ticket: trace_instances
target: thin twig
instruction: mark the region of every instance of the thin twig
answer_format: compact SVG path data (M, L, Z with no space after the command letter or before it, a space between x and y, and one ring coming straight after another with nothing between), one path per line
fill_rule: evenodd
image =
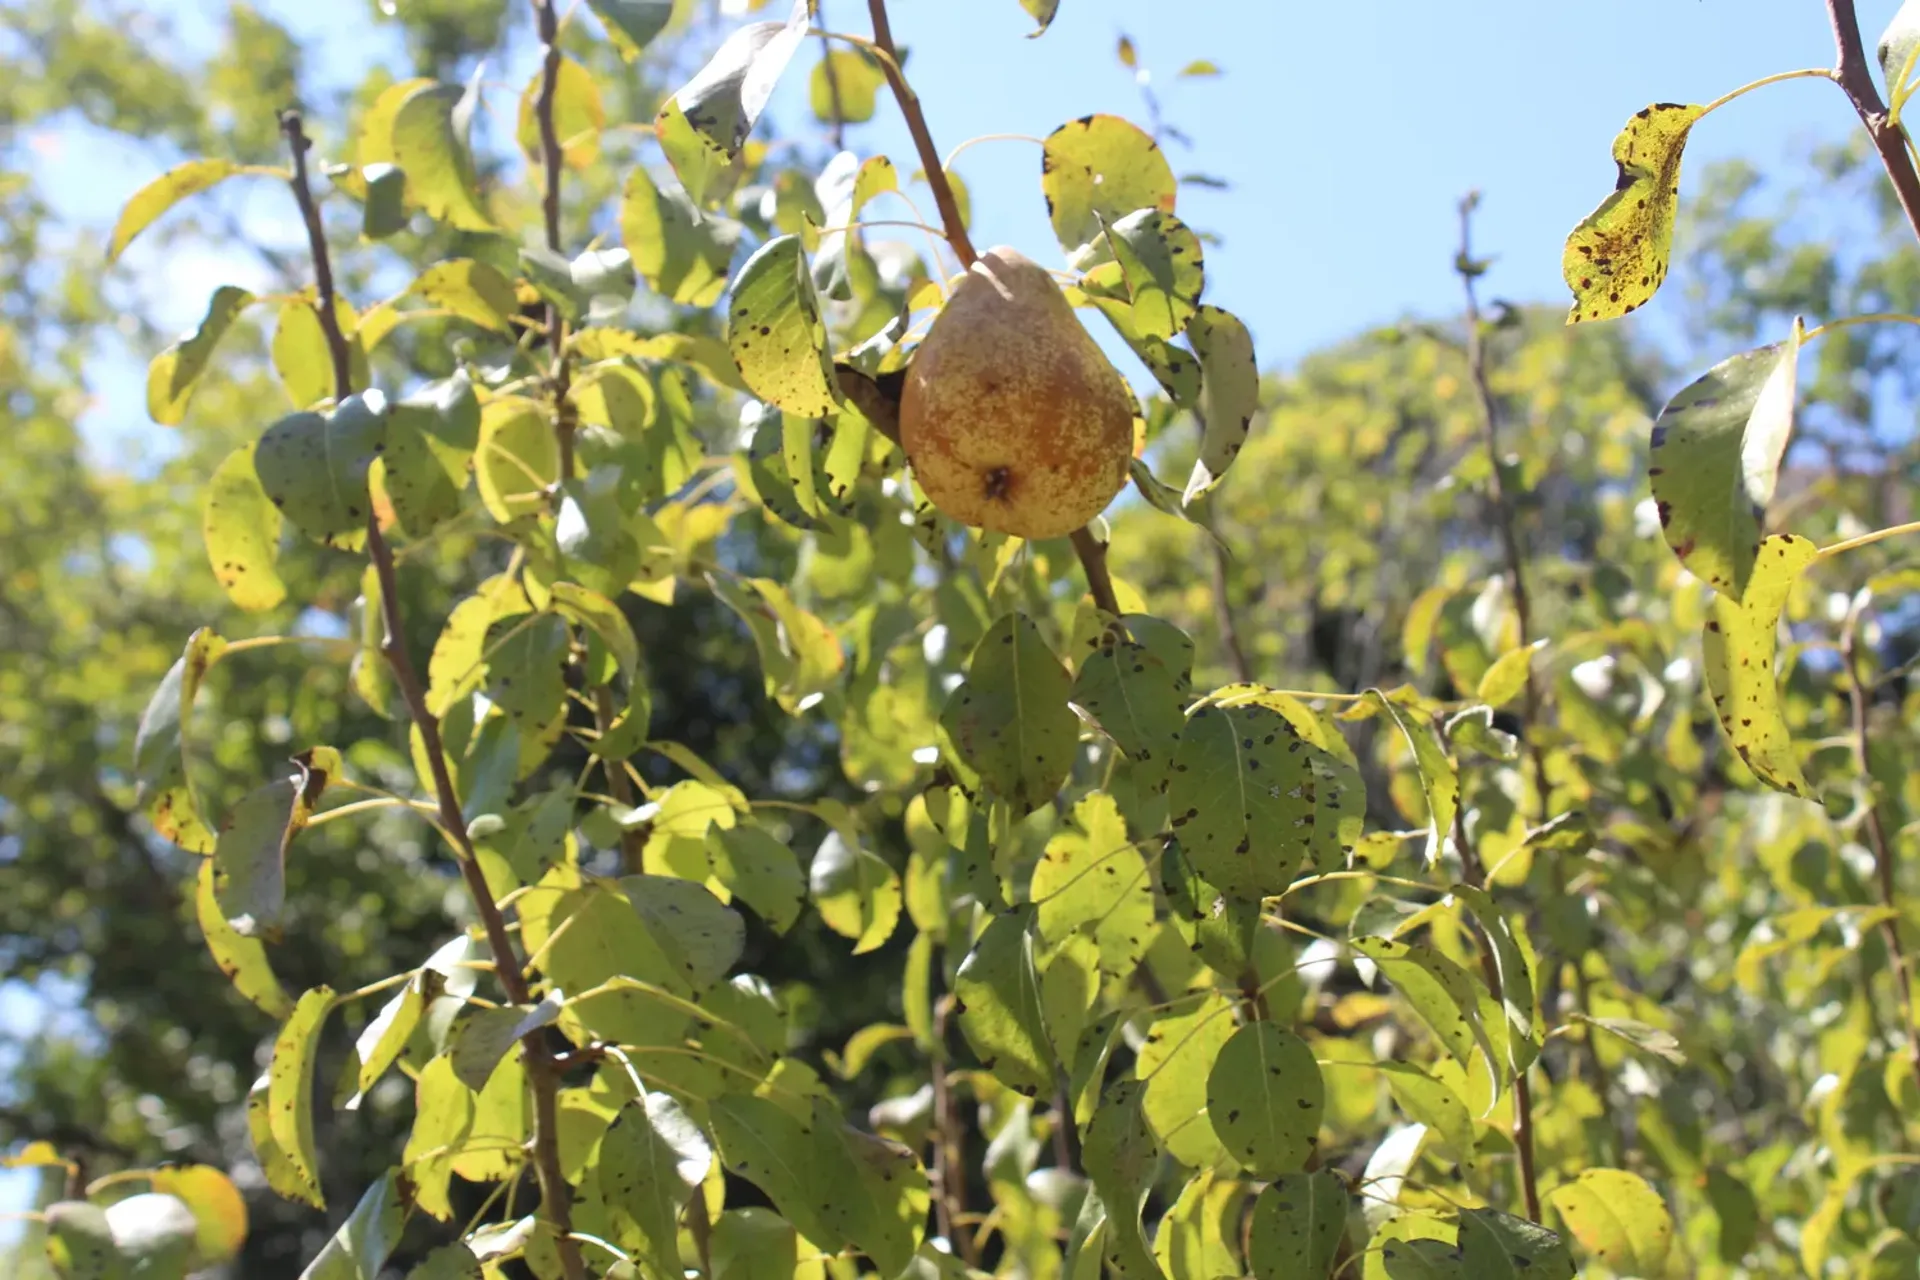
M1090 528L1083 528L1071 534L1071 542L1081 562L1088 581L1089 590L1097 607L1108 614L1117 617L1121 612L1107 563L1108 546L1093 535Z
M558 19L552 0L533 0L538 34L544 49L542 81L535 107L541 143L543 179L542 205L547 249L561 253L561 187L565 160L555 120L555 102L562 58L558 45ZM548 377L556 407L555 430L561 484L574 476L574 448L576 423L569 398L571 369L566 354L566 324L557 306L549 303L546 314L547 344L552 362Z
M1879 154L1915 236L1920 238L1920 172L1916 172L1902 128L1891 120L1877 88L1859 29L1854 0L1825 0L1835 37L1837 53L1834 78L1849 98Z
M1875 860L1876 882L1883 905L1893 914L1879 926L1892 963L1901 1018L1901 1029L1916 1070L1920 1073L1920 1036L1916 1035L1912 973L1914 968L1900 937L1900 919L1893 852L1881 811L1879 788L1871 773L1868 688L1857 640L1861 606L1857 604L1847 615L1842 627L1840 649L1848 680L1853 754L1867 800L1864 825Z
M962 1258L971 1266L978 1263L978 1241L974 1232L959 1232L959 1222L966 1212L966 1171L959 1116L953 1104L950 1078L947 1070L949 1021L956 1001L950 992L937 1000L933 1012L933 1049L931 1060L934 1118L934 1161L933 1178L936 1224L941 1235L960 1250Z
M366 528L368 554L377 574L385 634L380 648L400 688L430 767L441 827L455 845L462 876L482 922L502 987L513 1004L528 1004L531 998L504 919L478 864L446 760L438 721L427 706L425 690L405 643L394 558L376 514L370 508ZM568 1280L584 1280L586 1272L577 1247L569 1241L571 1194L562 1174L555 1126L558 1080L537 1032L521 1043L535 1106L534 1159L548 1219L555 1230L558 1250ZM338 322L334 281L321 213L308 184L306 158L310 146L298 111L284 111L280 124L293 156L292 189L303 217L314 262L317 314L332 357L337 402L353 394L349 348Z
M972 245L954 192L932 138L918 98L900 70L898 52L893 41L885 0L868 0L875 45L887 56L878 60L904 117L947 233L947 238L963 268L970 268L978 257Z

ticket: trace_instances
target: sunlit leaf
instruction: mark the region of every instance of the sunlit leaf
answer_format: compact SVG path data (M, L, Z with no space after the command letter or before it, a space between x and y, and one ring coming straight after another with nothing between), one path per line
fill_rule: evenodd
M252 612L276 608L286 597L286 587L277 570L282 517L261 486L255 467L255 445L249 442L230 453L210 477L202 496L202 532L213 573L236 607Z
M1490 1280L1574 1280L1576 1269L1571 1253L1558 1235L1530 1221L1489 1208L1461 1210L1458 1217L1462 1277L1486 1277Z
M1762 540L1743 599L1736 601L1723 593L1715 597L1703 637L1704 674L1723 730L1742 759L1763 783L1791 795L1807 796L1809 792L1780 703L1774 663L1780 614L1800 574L1819 556L1812 542L1794 535L1776 535Z
M879 94L887 82L879 65L863 52L837 48L831 50L814 66L809 79L809 105L815 118L824 123L860 124L873 120Z
M883 945L895 930L903 903L900 877L884 860L836 831L827 832L809 868L809 891L823 922L836 932L855 941L854 955L864 954Z
M1345 1234L1349 1200L1347 1188L1338 1175L1325 1169L1309 1173L1295 1173L1279 1178L1261 1192L1253 1206L1248 1261L1256 1280L1328 1280Z
M1189 667L1176 669L1146 645L1103 631L1097 650L1083 658L1071 692L1071 701L1091 716L1138 768L1141 779L1150 785L1166 779L1185 723L1184 704L1190 688Z
M1074 829L1052 837L1032 875L1028 894L1037 907L1037 934L1050 947L1083 930L1096 941L1101 970L1112 977L1129 976L1145 954L1154 932L1155 918L1151 877L1139 847L1129 839L1125 823L1113 798L1094 792L1077 802L1073 811Z
M1022 6L1038 25L1033 32L1029 33L1030 37L1037 37L1043 34L1054 19L1058 11L1060 0L1021 0Z
M197 1224L192 1265L196 1267L216 1266L237 1256L247 1237L249 1221L245 1199L226 1172L208 1165L190 1164L155 1169L148 1175L152 1191L179 1199L192 1213Z
M1920 66L1916 66L1915 52L1920 49L1920 5L1908 0L1895 14L1876 45L1877 58L1882 70L1889 101L1897 111L1909 96L1906 91Z
M600 1195L608 1209L615 1242L630 1254L645 1258L664 1276L680 1269L677 1241L679 1214L708 1171L714 1153L708 1140L685 1110L668 1094L655 1092L626 1104L605 1134L596 1168Z
M661 187L644 166L637 166L630 172L622 198L620 220L623 241L638 272L657 293L677 303L700 307L712 306L725 290L733 253L740 236L740 225L702 211L678 184Z
M184 417L195 387L204 372L218 343L239 316L254 300L253 294L234 286L220 286L209 301L207 312L198 328L161 352L150 364L147 385L147 410L154 422L166 425L177 425Z
M1739 600L1746 592L1760 544L1767 505L1772 500L1781 461L1793 431L1801 328L1796 319L1786 341L1732 357L1718 365L1675 396L1660 413L1653 428L1648 472L1665 538L1685 567L1718 591Z
M1171 214L1175 207L1177 184L1166 157L1152 137L1128 121L1113 115L1095 114L1064 124L1045 139L1041 181L1055 233L1074 265L1084 268L1104 257L1104 230L1138 210L1152 209Z
M389 407L382 459L385 492L403 529L418 537L457 514L480 433L481 409L470 382L463 372L441 381L429 384Z
M215 835L200 816L186 771L185 752L194 700L206 673L228 645L226 640L204 626L191 634L181 658L174 663L149 700L138 726L132 756L139 800L158 833L191 853L210 854L215 849Z
M1128 330L1154 339L1168 340L1185 330L1196 309L1204 284L1204 256L1199 237L1172 213L1148 207L1129 214L1105 228L1101 245L1113 258L1096 266L1081 280L1081 289L1103 310L1116 306L1128 308L1132 314Z
M407 1196L411 1186L402 1170L388 1170L366 1189L355 1208L301 1275L301 1280L379 1280L385 1263L398 1245L410 1207Z
M1466 1105L1454 1088L1414 1063L1402 1061L1382 1062L1377 1065L1396 1103L1409 1119L1424 1125L1450 1148L1455 1160L1468 1170L1474 1166L1478 1150L1473 1118Z
M490 231L494 227L481 202L468 136L475 98L471 88L464 92L452 85L428 84L416 88L399 102L392 115L390 140L391 160L406 172L409 196L418 201L429 216L465 231Z
M1238 1259L1240 1209L1251 1187L1205 1170L1189 1181L1159 1224L1154 1236L1154 1257L1170 1280L1206 1280L1242 1274Z
M675 93L668 103L682 115L707 151L728 164L738 157L784 70L805 39L809 20L809 0L796 0L785 22L754 22L734 30L702 69ZM668 152L684 184L697 202L704 196L703 183L691 179L679 158Z
M1352 939L1352 946L1374 963L1462 1066L1471 1068L1471 1055L1476 1044L1485 1044L1485 1034L1479 1023L1478 984L1460 965L1426 946L1375 937Z
M181 200L210 188L241 171L241 167L230 160L203 158L185 162L144 186L127 201L112 232L108 245L107 260L113 263L137 235Z
M1256 1176L1270 1179L1299 1169L1314 1152L1325 1105L1325 1089L1313 1050L1297 1036L1269 1022L1254 1022L1238 1028L1221 1048L1207 1079L1208 1119L1232 1158Z
M1371 703L1391 719L1411 748L1428 809L1428 836L1425 855L1427 865L1434 866L1452 835L1452 827L1460 796L1459 774L1430 725L1417 722L1414 713L1376 690L1370 690L1367 695Z
M396 1061L411 1039L432 997L444 987L444 978L434 971L423 967L403 987L400 993L390 998L360 1032L355 1045L356 1070L351 1075L352 1088L341 1105L347 1109L356 1109L365 1095ZM341 1089L346 1092L348 1082L343 1079Z
M302 295L284 299L279 308L269 354L275 371L294 409L305 409L336 399L338 385L331 345L312 296ZM357 338L358 321L350 305L336 297L335 315L348 349L349 380L354 387L365 388L370 381L364 348Z
M303 1201L318 1209L324 1208L319 1179L313 1115L314 1077L324 1023L335 1002L333 989L322 985L303 994L276 1037L268 1069L265 1102L268 1132L274 1146L285 1161L286 1184L274 1183L274 1189L287 1198Z
M419 1208L440 1221L450 1220L453 1211L448 1195L454 1165L449 1151L456 1150L472 1132L476 1095L454 1076L450 1059L443 1054L432 1059L416 1078L414 1122L403 1151L402 1162L415 1184L415 1201Z
M1218 1056L1237 1030L1232 1007L1219 992L1209 992L1198 1004L1183 1002L1179 1008L1157 1013L1138 1050L1134 1072L1146 1085L1143 1107L1147 1121L1174 1158L1193 1168L1214 1166L1229 1155L1209 1115L1209 1084Z
M1154 1182L1163 1148L1143 1107L1148 1086L1133 1080L1119 1079L1105 1090L1083 1137L1082 1160L1109 1214L1109 1229L1105 1249L1106 1262L1118 1277L1157 1277L1161 1274L1147 1246L1140 1221L1142 1206Z
M606 114L598 85L589 71L571 58L560 57L551 106L555 134L564 168L582 169L591 166L600 156L600 133L605 126ZM521 94L516 138L523 154L535 165L544 164L544 142L539 109L546 78L544 65L531 79Z
M559 455L550 419L535 401L514 396L490 400L482 409L479 442L473 465L479 492L487 511L501 524L547 509L549 488L558 478Z
M1613 143L1612 153L1618 168L1617 188L1569 235L1563 257L1563 275L1575 298L1568 320L1573 323L1624 316L1650 300L1666 277L1669 266L1683 150L1691 127L1704 113L1702 106L1657 103L1642 110L1629 120Z
M460 319L496 333L511 334L515 332L513 321L519 310L511 282L496 267L471 259L449 259L432 264L415 279L408 290L434 307L448 311Z
M838 395L827 330L802 244L797 236L781 236L766 243L744 265L732 284L726 336L732 357L749 389L759 398L801 418L819 418L835 413Z
M1588 1169L1550 1192L1547 1198L1585 1252L1621 1275L1665 1276L1673 1241L1673 1223L1664 1199L1638 1175L1616 1169Z

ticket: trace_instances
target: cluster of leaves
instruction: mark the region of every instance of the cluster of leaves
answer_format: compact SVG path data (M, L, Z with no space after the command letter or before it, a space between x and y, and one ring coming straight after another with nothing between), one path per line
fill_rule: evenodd
M561 196L605 191L601 79L561 50L554 8L536 4L548 58L523 96L519 136L545 210L481 171L466 138L479 88L403 80L370 100L315 205L298 116L291 173L237 160L193 160L133 197L112 240L117 253L180 200L233 178L290 178L322 267L316 290L277 298L218 292L201 327L153 360L147 403L156 422L182 421L249 307L277 309L269 360L294 409L213 467L201 513L210 570L239 611L273 612L303 589L362 597L339 678L390 731L300 753L225 804L210 800L203 686L290 639L196 631L149 705L130 755L149 822L196 861L194 907L213 961L279 1029L245 1111L260 1176L287 1200L327 1204L316 1109L348 1112L399 1077L414 1096L410 1133L306 1273L369 1277L403 1257L416 1275L881 1276L1573 1276L1659 1276L1913 1257L1900 1154L1917 1078L1893 851L1908 829L1910 733L1886 724L1900 677L1875 646L1877 608L1914 584L1891 568L1834 608L1801 580L1882 533L1827 546L1764 529L1791 430L1802 332L1716 368L1658 415L1649 468L1673 560L1628 541L1631 380L1539 336L1527 316L1481 319L1466 245L1469 341L1405 334L1372 357L1432 371L1424 405L1351 397L1351 415L1290 430L1288 392L1263 398L1247 327L1205 301L1201 238L1175 215L1179 186L1154 136L1114 116L1072 121L1045 139L1040 180L1080 306L1099 312L1154 378L1133 475L1150 511L1128 514L1113 552L1122 577L1083 599L1076 551L959 530L913 497L885 394L969 251L961 222L925 258L858 225L869 202L903 195L893 162L842 151L810 180L750 135L814 17L800 0L785 19L741 27L652 119L664 166L635 165L617 193L620 246L564 255ZM1770 956L1818 946L1819 987L1856 956L1869 963L1816 1048L1830 1083L1806 1087L1807 1135L1712 1132L1655 1074L1725 1089L1782 1052L1686 1027L1653 996L1674 953L1618 945L1645 930L1686 954L1686 891L1725 877L1702 857L1696 814L1725 803L1770 824L1768 876L1796 903L1747 937L1738 982L1759 991ZM322 827L401 816L434 829L472 898L473 920L417 966L349 989L282 986L290 882ZM1234 632L1236 567L1220 553L1214 599L1158 590L1147 528L1200 545L1235 521L1314 560L1300 611L1363 610L1391 573L1428 586L1396 616L1398 660L1341 653L1322 690L1266 686ZM706 593L750 635L768 700L833 745L847 798L753 788L656 726L655 706L703 679L642 642L650 616ZM50 1260L65 1276L174 1275L230 1257L244 1228L217 1173L190 1168L121 1175L47 1214ZM1615 143L1622 186L1568 242L1580 321L1632 311L1666 278L1679 160L1699 107L1649 109ZM1316 543L1217 486L1238 457L1265 449L1376 527L1395 489L1437 472L1486 499L1472 546ZM885 972L900 1011L809 1062L793 993L754 971L817 928ZM1606 421L1580 500L1613 509L1606 544L1553 501L1547 452L1502 453L1514 382L1549 383L1572 365L1572 408L1540 403L1524 439L1566 439L1565 414ZM883 83L916 112L885 27L817 63L814 109L837 130L871 115ZM328 259L418 236L443 248L402 290L361 310L334 290ZM424 622L395 583L401 560L443 554L459 599ZM642 57L672 5L592 3L620 56ZM1522 535L1611 564L1611 578L1551 580L1519 548ZM1192 638L1215 610L1227 678L1208 681ZM1885 955L1900 1023L1881 1031L1872 955ZM359 1023L332 1081L319 1072L330 1025ZM358 242L327 242L320 211L357 216ZM1781 616L1794 623L1791 678L1775 678ZM406 336L457 332L450 366ZM954 178L921 172L960 219ZM1182 491L1154 475L1193 454ZM512 243L543 212L545 248ZM1715 710L1734 755L1711 751Z

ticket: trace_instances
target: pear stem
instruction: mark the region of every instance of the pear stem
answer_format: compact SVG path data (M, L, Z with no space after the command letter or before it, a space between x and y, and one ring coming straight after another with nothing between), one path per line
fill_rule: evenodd
M887 55L878 61L899 105L921 161L921 165L947 231L947 238L963 268L970 268L978 256L970 241L957 199L929 130L919 99L904 77L892 35L885 0L868 0L875 46Z
M1090 527L1084 527L1071 534L1071 542L1080 559L1088 580L1090 592L1097 607L1108 614L1118 618L1121 612L1107 563L1108 546L1093 535Z

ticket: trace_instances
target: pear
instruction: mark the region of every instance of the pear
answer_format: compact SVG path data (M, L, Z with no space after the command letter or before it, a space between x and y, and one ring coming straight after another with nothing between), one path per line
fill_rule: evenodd
M1049 272L1011 248L997 247L982 256L958 284L907 369L900 411L900 439L920 488L939 510L965 524L1029 539L1060 537L1077 530L1101 512L1128 480L1136 404L1120 375L1086 331Z

